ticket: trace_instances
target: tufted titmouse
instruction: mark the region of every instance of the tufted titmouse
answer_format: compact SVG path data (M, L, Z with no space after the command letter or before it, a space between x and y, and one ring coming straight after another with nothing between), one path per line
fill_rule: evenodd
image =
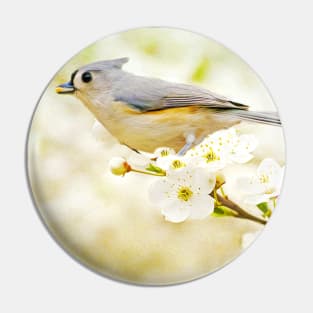
M106 127L108 131L122 143L137 151L153 152L157 147L170 147L182 155L193 146L201 142L205 136L220 129L227 128L238 123L243 120L272 125L281 125L277 112L252 112L247 105L238 103L205 89L192 85L173 83L158 79L139 76L123 71L122 66L127 62L129 58L123 58L112 60L106 60L86 65L80 68L73 73L69 82L56 86L56 92L62 94L73 94L80 99L99 121Z

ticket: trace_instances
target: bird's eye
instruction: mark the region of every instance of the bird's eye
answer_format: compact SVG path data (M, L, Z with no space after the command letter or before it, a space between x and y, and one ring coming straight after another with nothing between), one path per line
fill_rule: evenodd
M90 72L84 72L81 77L83 82L87 83L91 81L92 80L92 76Z

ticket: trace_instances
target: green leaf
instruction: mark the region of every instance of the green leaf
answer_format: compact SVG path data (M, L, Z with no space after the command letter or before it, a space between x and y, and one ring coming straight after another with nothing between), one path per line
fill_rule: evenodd
M263 212L263 217L267 217L269 218L271 216L272 212L270 208L269 209L268 204L267 202L263 202L258 204L257 203L257 207Z
M161 168L151 163L150 163L148 167L146 167L146 170L157 173L162 174L166 174L166 172Z
M230 216L235 216L237 215L234 211L227 207L222 205L219 205L215 206L213 213L210 215L215 217Z

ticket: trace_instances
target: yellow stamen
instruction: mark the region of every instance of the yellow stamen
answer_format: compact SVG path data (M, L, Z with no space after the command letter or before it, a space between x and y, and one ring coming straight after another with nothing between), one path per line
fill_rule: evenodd
M173 160L173 163L172 161L171 166L175 169L181 168L186 166L187 165L183 162L179 160Z
M268 183L269 181L269 176L265 174L262 174L259 178L261 183Z
M162 150L160 154L161 154L162 157L168 156L169 155L169 151L165 149L163 150Z
M204 155L202 156L206 159L206 163L207 161L208 163L213 161L220 160L220 157L214 152L212 147L210 147L208 152Z
M187 201L193 196L193 192L192 191L189 187L185 186L183 186L178 189L177 194L178 199L179 199L183 201Z

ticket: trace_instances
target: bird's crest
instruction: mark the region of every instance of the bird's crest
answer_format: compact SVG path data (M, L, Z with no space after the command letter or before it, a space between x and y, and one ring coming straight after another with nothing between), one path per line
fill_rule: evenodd
M129 58L125 57L116 59L100 61L93 63L89 64L85 66L81 67L81 69L91 70L98 71L114 68L121 69L123 65L129 61Z

